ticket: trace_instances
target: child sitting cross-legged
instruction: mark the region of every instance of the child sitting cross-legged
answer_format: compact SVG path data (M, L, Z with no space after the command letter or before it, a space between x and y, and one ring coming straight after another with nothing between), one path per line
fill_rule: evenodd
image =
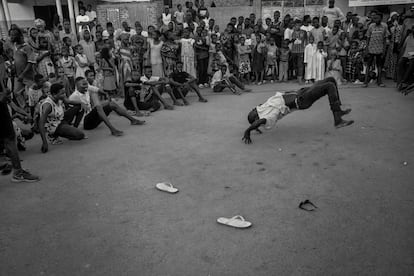
M158 99L152 92L149 88L149 90L142 89L141 81L139 72L136 70L131 71L131 80L127 80L124 84L125 90L125 96L124 105L127 110L133 111L133 115L138 116L149 116L150 112L154 112L158 110L161 106Z
M227 65L221 65L220 70L216 71L212 78L211 85L213 89L214 92L222 92L224 89L229 88L231 92L235 94L240 95L241 93L236 90L236 86L245 92L251 92L251 90L246 88L245 87L237 78L228 71L228 69Z
M199 102L207 102L206 98L203 98L197 85L196 84L197 80L187 72L183 71L183 64L181 61L177 61L175 70L169 75L170 83L172 87L174 95L177 99L182 99L185 105L189 105L188 101L185 98L189 91L194 91L199 98Z

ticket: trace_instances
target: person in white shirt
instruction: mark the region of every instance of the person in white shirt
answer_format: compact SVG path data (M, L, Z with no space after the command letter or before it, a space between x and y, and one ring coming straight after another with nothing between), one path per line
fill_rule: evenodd
M84 28L87 28L90 32L89 24L91 20L90 19L85 13L85 8L81 8L79 12L79 14L76 18L76 22L78 26L78 32L81 33Z
M182 10L182 6L183 5L179 4L177 6L177 11L175 11L174 16L175 22L178 23L184 23L184 12Z
M337 84L333 77L328 78L317 82L313 86L302 88L297 91L291 91L283 93L278 92L273 96L268 99L265 103L258 106L251 111L248 115L248 120L251 125L244 133L242 140L247 144L253 143L250 136L251 131L255 130L259 133L263 132L258 128L263 126L268 130L274 127L277 121L281 119L286 115L296 110L304 110L310 108L313 104L315 102L324 96L328 95L330 106L333 113L335 127L338 128L344 127L350 125L354 122L353 120L347 121L341 117L351 112L351 109L342 110Z
M169 80L165 78L161 78L158 76L152 76L152 66L144 66L144 75L140 79L142 84L142 88L147 95L151 91L158 99L162 104L166 110L173 110L174 106L170 105L161 95L163 90L167 90L175 105L183 105L178 102L169 86Z
M168 25L172 20L172 15L169 10L169 7L167 6L165 6L164 11L162 14L161 20L163 25L165 26L169 26Z
M90 85L94 80L95 76L93 71L88 70L85 74L87 76L88 80L82 77L78 77L75 82L76 84L76 89L68 99L72 102L76 102L85 106L84 129L89 130L97 128L103 121L113 136L122 136L123 132L115 128L109 121L108 116L113 110L119 115L128 119L131 123L131 125L141 125L145 124L145 121L141 121L133 117L124 109L111 100L101 101L99 97L99 94L107 96L107 93L95 86Z
M328 3L328 7L324 7L322 11L322 16L327 16L328 18L328 24L330 28L332 28L334 23L334 21L339 19L341 22L345 20L345 16L339 7L335 7L335 0L329 0Z
M90 21L92 22L96 21L97 17L97 16L96 12L92 10L92 5L88 4L87 6L87 10L85 14L89 17Z
M222 64L224 65L221 65L220 70L216 71L213 76L211 82L211 88L212 86L214 92L222 92L224 89L229 88L231 92L239 96L242 92L236 90L236 86L244 92L251 92L251 89L247 89L237 78L228 71L228 69L227 65Z

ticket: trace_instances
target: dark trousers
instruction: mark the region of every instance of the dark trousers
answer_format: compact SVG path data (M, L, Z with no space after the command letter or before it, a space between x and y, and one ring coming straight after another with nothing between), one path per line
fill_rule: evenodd
M207 75L209 59L207 56L207 58L201 59L197 59L197 65L198 83L201 84L205 84L209 82L208 79L208 73Z
M330 106L332 111L335 112L341 111L340 107L341 105L337 85L335 80L333 77L329 77L329 78L316 82L313 86L306 88L300 90L297 95L297 103L299 109L307 109L312 106L312 104L322 97L328 95Z
M74 105L65 111L64 117L64 121L68 123L68 124L72 124L73 126L77 128L79 125L83 117L84 113L85 112L81 109L81 105Z
M298 78L302 78L304 74L304 53L292 53L292 59L294 68L292 68L296 71L296 75Z
M410 79L414 72L414 59L409 59L405 57L401 57L399 61L397 66L398 66L397 82L398 84L403 83L409 83Z

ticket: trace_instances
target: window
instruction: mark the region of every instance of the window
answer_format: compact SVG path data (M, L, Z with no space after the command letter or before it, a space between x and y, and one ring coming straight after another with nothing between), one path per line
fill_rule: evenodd
M172 0L164 0L163 3L164 1L164 6L169 6L167 7L172 8Z

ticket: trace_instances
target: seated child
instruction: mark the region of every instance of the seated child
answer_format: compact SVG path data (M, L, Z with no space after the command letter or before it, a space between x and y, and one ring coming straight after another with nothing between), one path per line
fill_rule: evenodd
M245 92L250 92L251 90L250 89L246 89L244 85L233 75L229 73L227 65L221 65L220 70L216 72L213 76L211 83L214 92L222 92L225 88L229 88L231 92L235 94L240 95L241 93L236 90L236 86Z
M151 90L143 90L141 85L140 74L136 69L131 72L131 80L127 80L124 85L125 89L125 96L124 105L127 110L135 111L133 115L140 116L148 116L150 112L154 112L158 110L161 106L158 99L154 95Z
M183 64L180 60L176 64L176 68L173 73L170 74L170 84L172 85L174 96L178 99L182 99L185 105L189 105L188 101L185 98L188 92L192 90L198 95L200 102L207 102L207 100L202 97L199 89L196 84L196 79L188 73L183 71Z

